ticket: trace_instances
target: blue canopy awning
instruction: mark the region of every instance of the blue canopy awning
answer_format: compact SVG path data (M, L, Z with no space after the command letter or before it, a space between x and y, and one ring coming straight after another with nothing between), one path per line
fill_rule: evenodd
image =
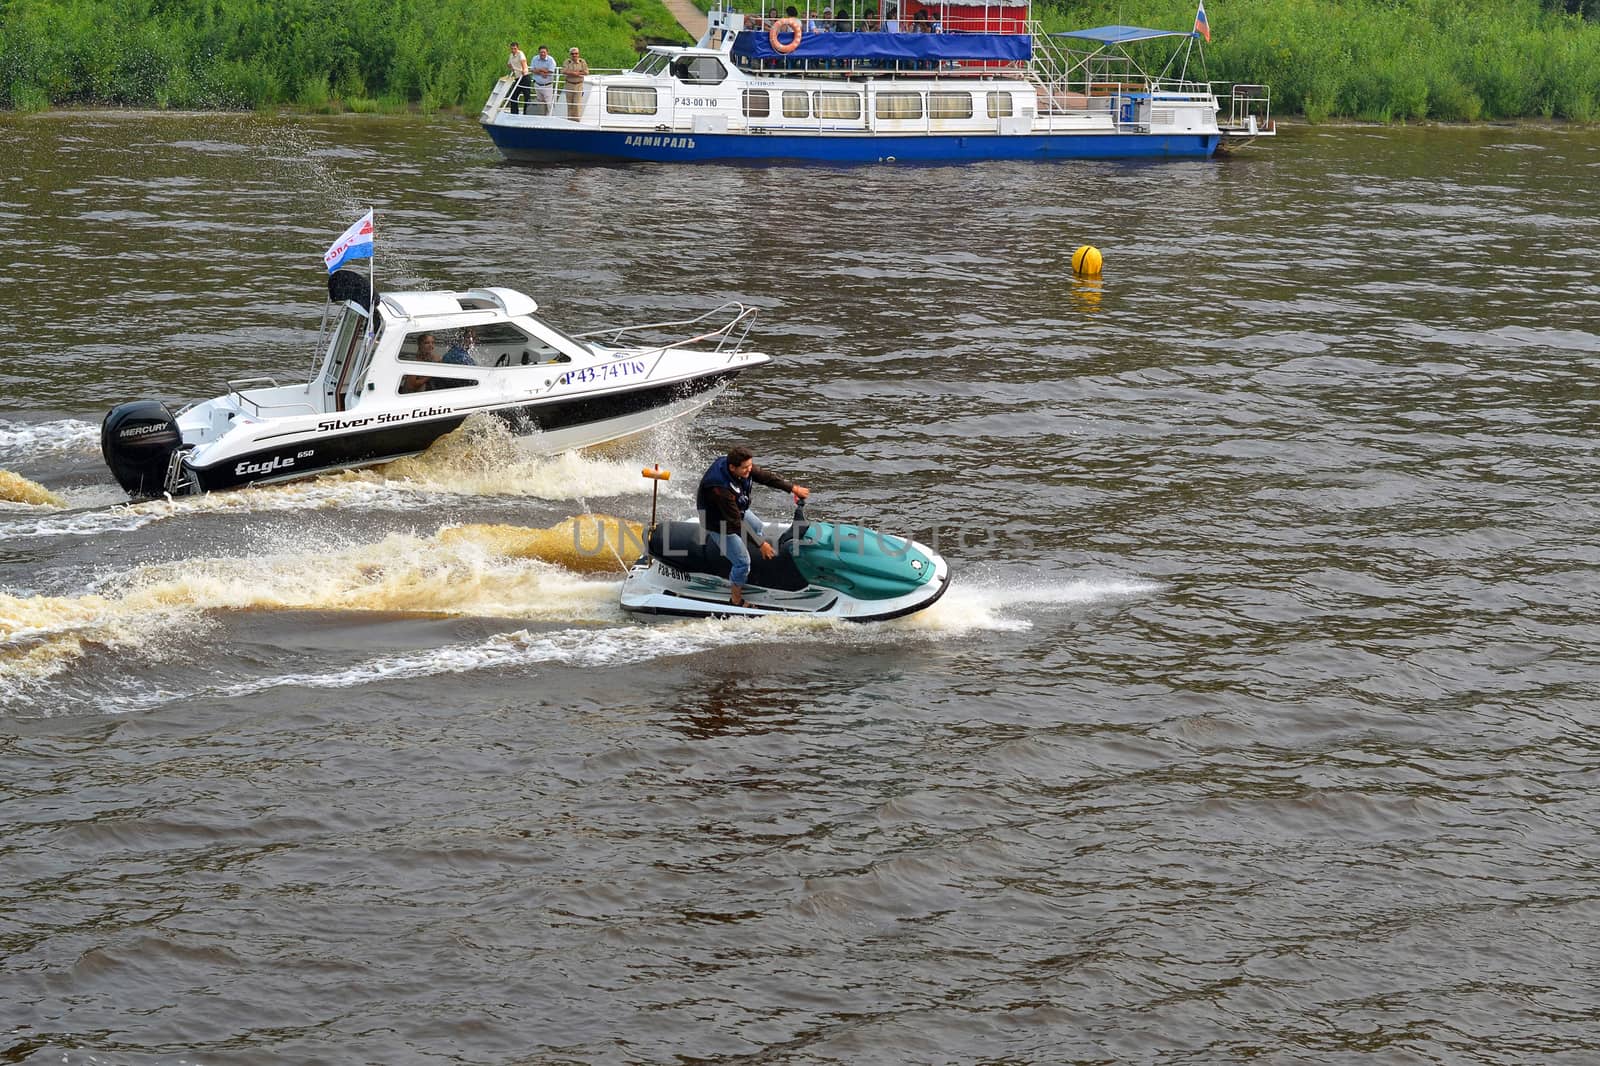
M1150 29L1130 26L1105 26L1086 30L1056 32L1050 36L1083 39L1102 44L1123 44L1169 37L1193 37L1198 35L1191 32Z
M732 49L733 56L755 60L788 59L857 59L899 61L938 60L1027 61L1032 55L1031 36L1026 34L837 32L816 32L803 34L799 46L786 55L773 49L765 31L745 31L738 34Z

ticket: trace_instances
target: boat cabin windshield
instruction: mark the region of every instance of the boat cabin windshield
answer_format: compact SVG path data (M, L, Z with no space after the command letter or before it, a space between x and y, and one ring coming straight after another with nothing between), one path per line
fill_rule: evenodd
M653 76L659 73L669 64L670 56L653 51L647 51L640 59L631 72Z

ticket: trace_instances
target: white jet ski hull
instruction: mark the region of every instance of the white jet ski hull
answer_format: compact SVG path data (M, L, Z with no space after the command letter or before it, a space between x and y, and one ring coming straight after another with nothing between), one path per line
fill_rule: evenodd
M934 575L914 591L891 599L862 600L830 587L814 585L795 591L765 588L749 584L743 586L744 607L730 604L731 584L724 578L705 573L688 573L652 557L641 558L630 570L624 582L620 601L623 609L638 614L679 617L814 617L860 622L886 621L927 609L945 594L951 580L947 561L923 545L912 543L935 563Z

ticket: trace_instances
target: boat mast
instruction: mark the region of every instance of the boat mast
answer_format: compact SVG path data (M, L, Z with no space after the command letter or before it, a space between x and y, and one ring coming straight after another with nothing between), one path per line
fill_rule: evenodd
M368 315L366 338L366 345L370 346L373 337L376 314L377 309L375 305L375 281L377 252L375 210L375 206L369 206L369 211L373 212L373 253L369 267L369 292Z

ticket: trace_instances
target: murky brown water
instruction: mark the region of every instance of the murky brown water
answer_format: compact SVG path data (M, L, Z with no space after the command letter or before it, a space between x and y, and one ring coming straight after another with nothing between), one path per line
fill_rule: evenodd
M0 504L0 1057L11 1062L1592 1063L1600 1054L1592 927L1600 916L1595 390L1600 351L1599 133L1518 129L1299 129L1242 158L1210 163L874 169L511 168L462 120L89 116L0 120L0 468L60 497ZM96 453L99 416L126 397L209 397L230 377L306 372L321 304L321 249L369 203L379 210L379 283L433 287L495 282L532 292L563 325L673 318L735 298L763 307L755 335L778 358L685 430L619 455L528 462L492 432L471 432L404 466L263 491L124 507ZM718 448L736 438L817 490L817 513L938 539L958 582L934 611L888 626L632 624L616 608L617 579L564 555L548 531L583 512L647 516L640 461L665 462L675 509ZM1106 254L1100 284L1073 282L1066 262L1082 242Z

